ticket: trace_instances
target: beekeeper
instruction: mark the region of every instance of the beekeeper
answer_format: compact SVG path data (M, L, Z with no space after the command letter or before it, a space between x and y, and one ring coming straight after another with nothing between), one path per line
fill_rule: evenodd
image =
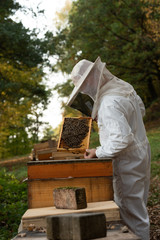
M133 87L128 83L114 76L106 67L105 63L102 62L99 56L94 63L84 59L78 62L73 69L71 74L71 78L75 86L67 104L70 107L80 92L91 97L94 103L92 111L92 118L97 120L99 131L100 146L95 149L88 149L85 154L85 158L113 158L113 177L114 199L120 209L121 218L122 218L127 226L138 236L143 240L149 240L149 220L148 213L146 208L149 189L150 175L150 148L143 122L143 117L145 113L145 107L140 97L136 93Z

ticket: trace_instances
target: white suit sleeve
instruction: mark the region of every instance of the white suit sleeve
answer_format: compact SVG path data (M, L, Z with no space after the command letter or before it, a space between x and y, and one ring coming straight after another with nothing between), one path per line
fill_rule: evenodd
M143 102L139 95L136 95L139 106L141 111L142 117L146 116L145 115L145 107Z
M127 148L133 141L134 137L130 127L128 123L124 113L118 109L117 109L113 106L107 106L102 108L99 112L99 116L100 118L98 122L99 128L99 135L101 147L100 145L96 150L96 155L98 158L109 157L114 157Z

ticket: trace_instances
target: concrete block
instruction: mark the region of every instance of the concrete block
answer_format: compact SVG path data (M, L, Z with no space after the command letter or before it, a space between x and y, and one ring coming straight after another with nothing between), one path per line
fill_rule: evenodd
M75 213L77 214L67 214L63 215L51 216L47 217L47 238L50 240L87 240L92 239L101 238L106 236L106 221L105 214L101 213L79 213L81 214Z
M54 202L55 207L59 209L82 209L87 207L86 196L85 188L73 187L64 187L60 188L57 188L53 190L53 194Z

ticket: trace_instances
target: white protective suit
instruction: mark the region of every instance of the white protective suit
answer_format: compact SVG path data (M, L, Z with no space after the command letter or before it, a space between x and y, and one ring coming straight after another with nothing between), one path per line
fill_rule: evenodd
M114 199L120 209L120 213L122 218L128 227L143 240L149 240L149 219L146 206L147 202L149 188L150 174L150 148L143 122L143 117L145 113L144 105L140 97L136 93L132 86L126 82L116 77L110 73L100 59L99 57L92 69L87 76L87 73L85 79L82 77L85 64L94 64L86 60L81 60L73 69L71 77L76 87L76 80L78 75L78 81L83 78L79 91L90 96L94 101L94 105L92 114L93 120L97 115L98 121L100 144L101 144L96 150L96 155L98 158L109 157L113 158L113 177Z

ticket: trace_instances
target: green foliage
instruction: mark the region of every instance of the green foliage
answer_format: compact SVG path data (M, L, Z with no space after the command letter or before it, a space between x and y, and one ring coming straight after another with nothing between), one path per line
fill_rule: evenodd
M82 0L73 1L73 5L68 18L69 25L57 32L57 36L53 40L56 46L55 50L58 57L57 69L60 69L69 74L76 62L84 58L93 61L99 56L101 57L102 61L107 63L107 66L111 72L121 78L131 83L135 88L146 104L148 105L160 95L160 86L159 82L160 70L159 53L160 45L160 28L158 28L158 23L160 15L160 2L147 0L129 1L104 0L100 1L96 0L90 0L88 1Z
M50 64L48 60L50 48L49 37L53 36L48 31L43 39L38 39L36 31L30 31L23 26L21 22L15 22L10 17L16 10L20 8L19 4L11 0L2 0L0 3L0 130L1 134L0 145L0 158L4 158L15 155L28 153L31 149L31 145L38 140L39 127L43 124L39 119L43 116L43 111L46 107L49 101L49 97L51 96L51 90L47 88L43 82L44 74L43 67Z
M57 142L59 140L60 132L61 132L62 122L54 129L54 135L53 133L52 139L56 140Z
M54 128L53 130L52 126L47 126L43 131L43 139L42 137L41 141L48 141L50 139L54 139L55 138L54 133Z
M160 159L160 129L159 127L148 131L147 134L151 147L152 162L153 161L157 161L157 163Z
M2 19L3 17L3 19L9 16L10 15L14 14L15 10L17 10L21 7L20 6L16 1L16 4L14 0L1 0L0 3L0 15Z
M27 200L26 183L22 183L18 180L17 180L15 176L7 172L3 169L0 172L0 239L3 240L10 240L17 232L18 227L20 223L22 215L23 215L27 208Z
M160 119L160 110L159 112L160 106L160 98L156 99L158 100L153 101L149 108L147 109L146 110L146 115L144 119L145 122L152 122L152 121Z
M24 179L28 178L27 177L27 163L18 163L13 166L7 167L6 166L6 171L8 171L11 175L16 176L16 179L21 182L25 180Z
M100 145L99 140L99 136L97 131L93 132L94 131L91 131L90 142L90 148L95 148L99 146Z
M58 92L59 96L63 98L64 97L69 96L73 89L73 84L71 80L68 80L68 81L62 84L58 84L54 87L54 91L55 90Z

